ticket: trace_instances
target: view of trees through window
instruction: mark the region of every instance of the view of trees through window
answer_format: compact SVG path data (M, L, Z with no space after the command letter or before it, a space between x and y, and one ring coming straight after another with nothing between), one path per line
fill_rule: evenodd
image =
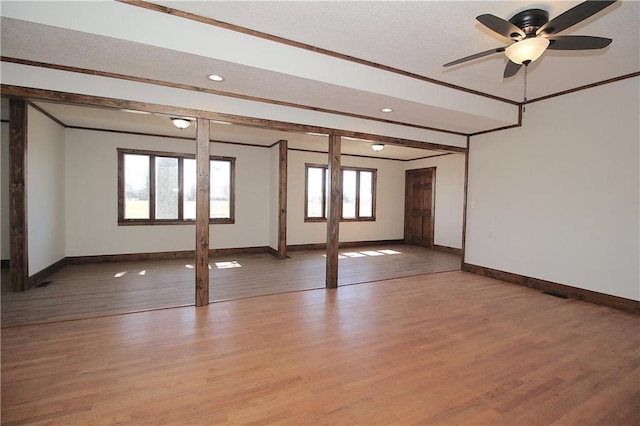
M178 168L178 159L169 157L155 157L156 199L155 208L156 210L155 219L178 219L179 215L178 208L179 183Z
M150 219L150 188L149 175L150 177L149 158L145 155L130 155L128 154L124 156L124 167L126 179L125 186L125 217L129 219Z
M326 198L325 196L327 184L327 169L320 167L307 167L307 218L326 218L327 214L326 207Z
M375 189L376 169L349 168L341 168L342 201L341 208L341 220L375 220L374 208L375 198ZM327 199L329 188L327 166L314 165L306 164L306 220L327 220Z
M119 149L122 174L120 178L121 186L120 191L122 210L118 215L121 222L132 221L139 223L150 222L169 223L194 221L196 214L196 162L193 157L178 154L129 152ZM233 221L233 170L236 159L224 157L210 157L210 218L212 223L228 223Z

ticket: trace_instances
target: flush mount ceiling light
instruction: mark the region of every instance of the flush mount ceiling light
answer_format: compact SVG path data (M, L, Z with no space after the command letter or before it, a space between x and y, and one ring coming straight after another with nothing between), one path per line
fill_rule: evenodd
M208 75L208 77L209 79L216 82L220 82L224 81L224 77L221 76L216 74L212 74Z
M506 48L505 53L509 60L516 64L524 64L526 65L534 61L540 57L548 47L550 42L549 39L543 38L528 38L515 43Z
M533 8L524 10L516 14L507 20L489 13L477 16L476 20L490 30L504 38L513 42L508 45L491 49L461 58L443 65L445 67L457 65L498 53L504 52L509 60L504 70L503 77L508 78L515 76L524 64L526 70L526 66L540 57L546 49L565 51L601 49L607 47L613 40L609 38L592 36L556 35L582 22L615 3L615 0L597 1L587 0L549 20L549 12L543 9Z
M381 112L386 113L394 112L393 111L393 109L386 107L381 109Z
M383 144L372 144L371 147L374 151L378 152L382 151L385 145Z
M180 129L184 129L189 127L191 123L191 120L185 118L173 117L172 116L171 120L174 125L175 126Z

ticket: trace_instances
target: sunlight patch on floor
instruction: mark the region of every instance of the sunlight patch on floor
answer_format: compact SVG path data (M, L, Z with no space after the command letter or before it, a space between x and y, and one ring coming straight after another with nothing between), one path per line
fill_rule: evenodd
M363 254L364 254L368 256L384 256L384 253L382 253L378 251L371 250L369 251L365 251L359 252Z
M241 267L241 264L239 262L235 261L232 261L228 262L217 262L215 263L217 268L220 269L237 268Z
M117 273L113 276L116 278L120 278L127 274L130 271L122 271ZM138 272L137 275L141 276L145 276L147 271L146 270L142 270ZM135 273L135 271L131 272L134 273Z
M368 250L357 252L356 251L352 252L346 252L339 254L338 259L353 258L372 257L388 255L402 254L402 252L394 250L388 249L383 249L381 250ZM321 256L326 257L326 253Z
M194 269L195 267L195 265L191 264L187 264L186 263L185 268L190 269ZM210 264L208 264L208 269L211 270L212 268Z
M389 255L395 254L399 254L403 253L395 250L385 249L383 250L379 250L379 252Z
M348 253L343 253L343 255L350 258L365 257L366 257L366 254L361 253L357 252L346 252Z

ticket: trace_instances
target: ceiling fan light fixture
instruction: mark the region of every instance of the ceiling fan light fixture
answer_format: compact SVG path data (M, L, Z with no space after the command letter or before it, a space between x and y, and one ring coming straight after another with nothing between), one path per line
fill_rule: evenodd
M175 127L179 128L180 129L184 129L189 127L191 123L191 120L184 118L176 117L172 117L171 120Z
M511 62L518 64L530 63L538 59L544 52L549 45L550 41L548 39L540 37L534 38L527 38L521 41L515 43L506 48L505 53Z
M383 150L384 146L384 144L372 144L371 147L374 151L379 152Z

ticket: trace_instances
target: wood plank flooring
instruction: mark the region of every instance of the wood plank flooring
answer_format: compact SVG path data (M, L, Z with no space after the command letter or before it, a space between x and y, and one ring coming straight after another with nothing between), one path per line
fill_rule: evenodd
M112 315L154 309L192 305L195 299L194 261L184 260L129 262L67 266L50 277L51 285L41 288L35 288L23 293L2 292L2 327ZM210 264L210 301L214 302L239 298L324 287L325 261L323 250L291 251L290 258L281 260L267 253L212 258ZM460 269L460 256L410 245L390 245L341 250L339 281L341 285ZM215 264L235 261L242 267L219 269Z
M2 424L170 424L338 424L342 425L411 424L446 425L637 425L640 411L640 316L576 300L555 298L530 289L459 271L454 271L342 287L286 293L221 302L200 308L189 307L2 329Z

